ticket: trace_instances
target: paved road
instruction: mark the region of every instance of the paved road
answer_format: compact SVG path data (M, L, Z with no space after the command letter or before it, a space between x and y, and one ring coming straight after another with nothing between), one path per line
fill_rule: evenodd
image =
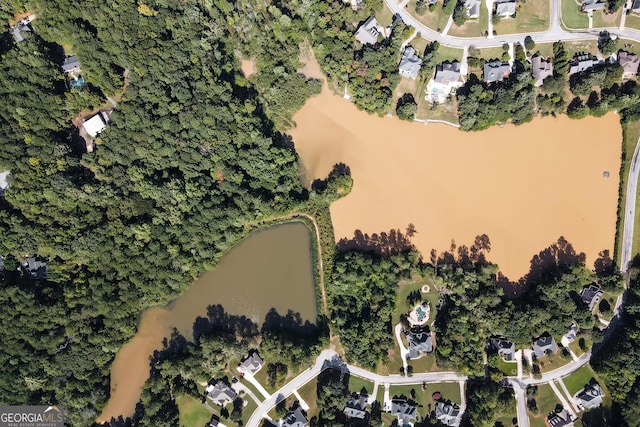
M621 272L626 273L628 269L631 260L635 213L638 179L640 172L640 153L640 138L636 145L631 164L627 181L625 212L623 227L622 250L620 265Z

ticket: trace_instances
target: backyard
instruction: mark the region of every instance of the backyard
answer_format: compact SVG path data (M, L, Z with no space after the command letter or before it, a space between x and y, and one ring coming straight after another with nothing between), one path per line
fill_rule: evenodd
M622 14L622 7L618 11L612 14L604 11L600 11L594 12L593 17L593 28L616 27L620 25Z
M449 15L442 13L442 2L437 3L433 12L427 10L424 14L418 14L415 10L417 0L411 0L405 7L406 11L412 15L417 21L430 28L437 31L442 31L448 23Z
M569 392L572 396L580 390L594 378L597 376L589 365L586 365L575 371L570 375L562 379Z
M179 421L181 426L203 426L210 421L212 417L212 413L205 408L201 403L200 400L188 395L185 394L177 396L176 401L179 411Z
M560 403L552 388L547 384L538 386L537 396L535 397L537 406L537 413L529 412L530 425L533 427L546 427L545 418L549 413L555 410L556 405Z
M549 19L550 15L550 2L546 0L529 0L525 2L518 3L519 7L516 12L516 19L510 18L502 19L497 23L492 26L498 35L507 34L546 31L549 27L550 23Z

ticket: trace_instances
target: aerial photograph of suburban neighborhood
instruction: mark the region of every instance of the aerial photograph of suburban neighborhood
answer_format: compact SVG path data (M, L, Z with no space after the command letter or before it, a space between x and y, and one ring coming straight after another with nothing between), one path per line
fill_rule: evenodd
M640 427L640 109L640 0L0 0L0 241L0 427L160 427L427 427Z

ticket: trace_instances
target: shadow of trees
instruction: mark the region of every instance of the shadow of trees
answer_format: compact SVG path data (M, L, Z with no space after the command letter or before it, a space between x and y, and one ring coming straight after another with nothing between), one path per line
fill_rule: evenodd
M207 307L207 317L197 317L193 326L193 333L194 341L198 342L203 335L210 336L214 335L218 336L233 337L245 337L245 338L257 336L259 333L258 325L250 319L243 315L231 315L226 313L221 304L216 305L211 305Z
M372 253L380 257L386 257L413 250L414 247L410 240L409 233L416 233L415 228L410 224L408 228L408 232L406 235L398 229L393 229L388 232L374 233L371 235L363 233L359 230L354 230L354 237L351 239L341 238L337 245L339 251L355 250Z

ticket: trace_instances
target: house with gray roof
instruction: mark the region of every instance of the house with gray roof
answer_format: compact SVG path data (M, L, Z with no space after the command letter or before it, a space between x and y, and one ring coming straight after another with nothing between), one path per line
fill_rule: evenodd
M359 394L353 393L350 399L347 403L344 409L344 414L351 418L355 418L364 419L367 413L366 411L367 401L367 395L361 393Z
M307 425L308 421L305 416L300 407L297 408L297 409L288 413L282 420L281 427L303 427Z
M20 21L10 28L10 31L13 36L16 43L22 42L26 34L33 31L33 27L32 27L31 23L35 17L34 15L29 15Z
M3 171L1 172L0 173L0 196L3 196L5 192L9 187L8 178L10 174L10 171Z
M446 85L457 82L460 77L460 69L461 69L459 61L455 60L452 62L444 62L436 66L436 72L435 70L434 80L436 83L440 83Z
M217 405L222 407L236 399L237 394L234 389L233 389L222 380L218 380L213 384L208 385L205 390L207 394L207 398Z
M603 401L604 394L602 389L598 383L592 384L587 384L582 390L577 393L575 397L578 401L579 405L586 409L592 409L597 407L601 405Z
M496 82L501 81L510 74L511 70L509 63L498 60L493 60L488 62L484 66L483 71L484 81L488 83Z
M589 286L583 288L580 295L582 301L588 306L589 310L593 310L596 305L599 301L604 292L598 286L594 284L590 284Z
M416 79L420 70L422 60L417 56L413 47L407 46L403 51L403 55L398 67L400 75L407 78Z
M640 12L640 0L633 0L632 4L631 9L633 12Z
M551 427L571 427L574 425L570 414L568 410L563 408L560 412L553 412L548 415L545 419L547 425Z
M533 351L537 358L541 358L547 354L554 353L558 350L558 348L552 336L548 335L544 335L534 340L533 345Z
M22 267L24 272L30 279L37 280L42 280L46 279L47 273L46 266L45 262L41 261L34 257L29 257L22 263Z
M436 403L435 410L436 418L443 424L447 426L459 426L460 422L460 409L457 404L456 406L450 402L446 402L441 400Z
M553 67L552 62L550 58L545 58L541 56L535 56L531 59L532 73L533 78L535 81L534 86L538 87L542 85L545 78L549 77L553 75Z
M499 1L495 2L495 15L500 16L506 18L513 16L516 12L516 2L511 0L504 1Z
M81 72L80 66L80 62L79 61L75 55L70 55L72 56L66 56L61 66L62 69L64 73L70 73L77 74Z
M577 336L578 329L578 325L576 323L572 323L568 332L562 337L569 343L570 343L574 342Z
M409 344L409 359L416 359L420 357L424 353L428 353L433 351L433 345L431 333L429 330L422 329L418 328L414 328L406 334Z
M568 71L569 75L570 75L585 71L593 67L599 63L599 61L596 57L589 54L582 53L580 54L576 54L573 59L569 64Z
M581 10L582 12L586 12L605 9L606 3L602 2L599 2L598 0L584 0L581 5Z
M390 414L398 417L399 425L404 426L410 424L411 421L416 419L417 410L414 402L409 402L406 398L393 398L392 401Z
M503 337L495 337L490 339L491 346L495 349L500 356L506 361L513 361L515 357L515 344L507 339Z
M618 64L622 66L623 70L623 77L631 77L637 75L640 63L638 56L632 53L629 53L625 51L619 51L617 56Z
M467 10L467 14L470 19L475 19L479 17L480 15L480 11L481 1L479 0L465 0L464 5L465 9Z
M368 44L373 45L377 43L380 32L377 20L374 16L371 16L358 28L355 34L356 39L363 44Z
M264 365L264 361L259 355L257 351L253 351L243 360L239 364L237 369L242 375L248 374L253 375L259 371Z

